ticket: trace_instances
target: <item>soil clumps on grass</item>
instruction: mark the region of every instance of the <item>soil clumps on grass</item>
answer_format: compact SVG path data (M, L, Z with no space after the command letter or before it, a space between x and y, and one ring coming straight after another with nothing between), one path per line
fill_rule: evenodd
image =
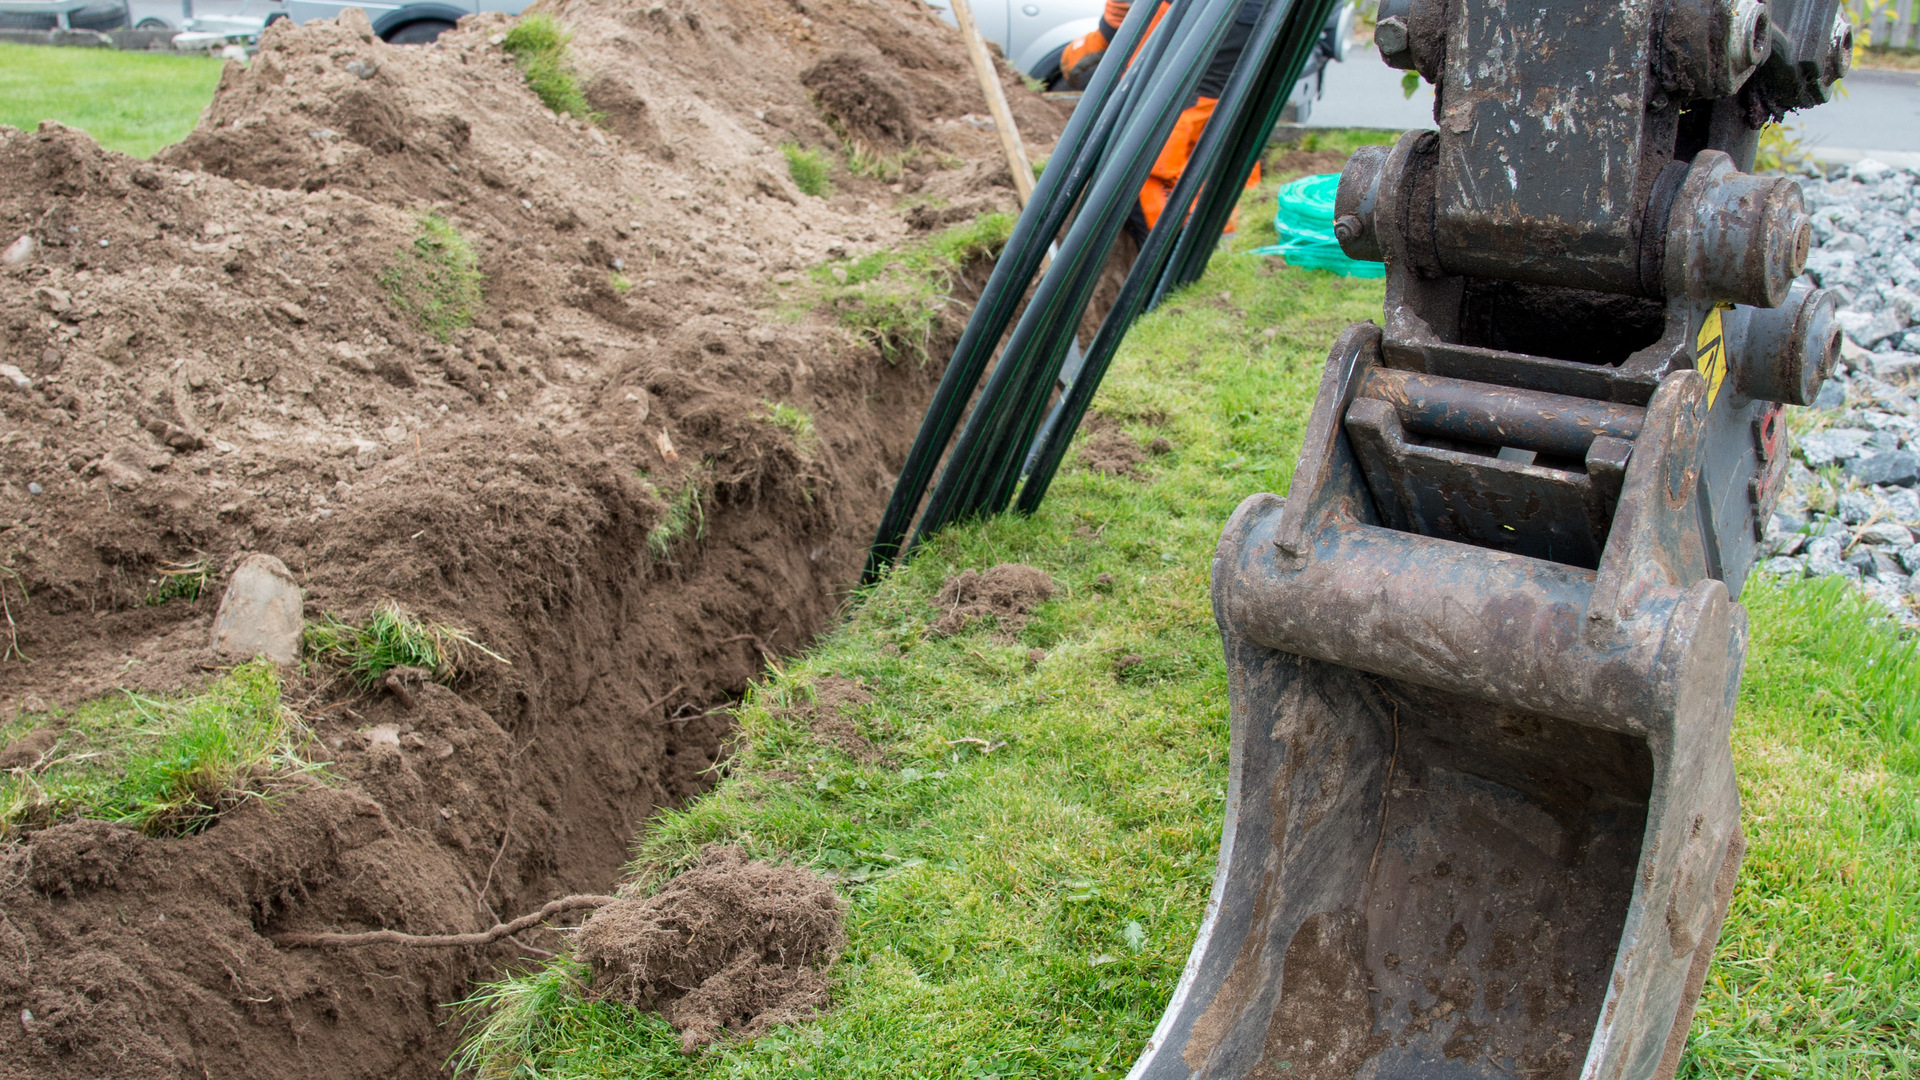
M1083 464L1092 470L1109 476L1120 476L1139 481L1148 479L1139 472L1139 466L1147 460L1148 454L1131 436L1110 422L1084 425L1094 430L1094 435L1083 444L1080 455Z
M812 734L824 743L836 747L863 764L879 763L884 755L874 743L863 735L854 721L843 714L843 710L850 710L873 703L873 695L859 681L831 674L817 681L813 688L813 700L809 703L802 702L798 708Z
M621 899L595 911L578 934L575 952L593 972L592 989L605 998L642 1009L659 1010L679 1032L684 1054L729 1035L748 1037L777 1025L809 1019L827 1006L829 987L824 972L845 946L844 902L825 879L806 868L752 861L737 847L709 846L698 863L649 897Z
M549 110L502 44L511 19L475 15L430 47L388 47L359 19L269 27L251 65L231 65L195 133L148 163L105 152L77 130L0 131L0 247L30 236L31 258L0 270L0 361L23 372L0 391L0 580L11 624L0 638L0 724L125 689L161 695L206 686L209 630L227 575L247 552L275 555L305 592L307 613L358 625L389 603L467 633L488 651L451 682L359 683L317 660L283 688L327 776L226 810L196 835L166 839L89 821L53 824L0 845L0 1013L0 1072L40 1076L437 1077L459 1034L443 1005L559 938L549 930L470 950L277 950L274 934L390 928L423 935L477 930L561 895L605 890L647 818L712 786L735 701L772 652L797 651L838 610L939 373L939 363L888 355L829 310L797 310L779 284L824 261L865 257L916 236L916 207L1017 208L957 35L919 3L669 3L554 4L570 71L603 124ZM802 74L831 56L854 56L911 107L911 139L888 169L850 169L848 147L809 98ZM986 268L979 258L957 272L927 355L943 359ZM1004 75L1024 136L1043 153L1065 114ZM802 145L832 166L824 198L794 187L782 145ZM214 567L197 596L165 588L167 566ZM811 440L772 419L809 416Z
M1026 564L998 564L984 573L969 569L947 580L934 600L943 613L931 629L935 636L951 636L962 632L979 619L994 618L1001 633L1012 634L1024 625L1031 612L1055 593L1055 584L1045 572Z

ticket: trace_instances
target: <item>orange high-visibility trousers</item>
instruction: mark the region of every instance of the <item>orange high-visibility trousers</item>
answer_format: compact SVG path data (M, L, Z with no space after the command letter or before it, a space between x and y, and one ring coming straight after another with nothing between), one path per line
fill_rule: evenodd
M1186 167L1217 104L1217 99L1203 97L1193 106L1182 112L1153 166L1139 197L1140 206L1150 230L1156 225L1165 209L1174 187ZM1254 190L1261 178L1260 165L1256 163L1246 184L1246 190ZM1237 230L1237 208L1230 217L1225 231L1230 234Z
M1199 97L1195 104L1182 112L1155 162L1139 197L1139 204L1149 229L1156 225L1178 180L1188 163L1217 104L1217 98ZM1070 82L1083 87L1093 67L1103 58L1109 42L1130 9L1129 0L1107 0L1100 27L1065 46L1061 59L1062 71L1068 73ZM1146 32L1150 36L1166 13L1169 5L1162 2ZM1260 166L1256 163L1245 188L1252 191L1261 178ZM1237 208L1229 219L1225 231L1230 234L1237 230Z

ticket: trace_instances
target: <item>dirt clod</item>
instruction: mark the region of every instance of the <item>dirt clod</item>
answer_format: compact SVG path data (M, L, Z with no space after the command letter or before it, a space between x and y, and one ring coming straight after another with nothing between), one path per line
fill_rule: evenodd
M871 703L874 697L860 682L837 675L830 675L819 680L814 686L814 701L803 709L808 729L821 741L837 747L865 765L880 762L883 754L842 711Z
M56 744L57 736L55 731L45 728L38 728L16 737L0 749L0 771L16 769L30 769L37 765Z
M802 84L815 94L820 106L851 135L878 150L899 150L916 142L920 136L913 93L904 80L892 71L881 56L842 52L820 61L801 75Z
M592 989L607 998L642 1009L658 1009L680 1033L683 1053L717 1041L726 1033L749 1038L777 1025L809 1019L827 1006L829 987L824 973L844 946L844 903L825 880L806 868L751 861L740 848L714 845L704 850L701 861L650 897L622 899L597 911L578 934L576 954L592 968Z
M1086 442L1081 451L1081 459L1086 466L1095 471L1109 476L1123 476L1140 481L1147 479L1137 469L1146 459L1147 455L1133 438L1116 427L1104 426Z
M1008 563L997 565L984 573L969 569L947 580L934 602L944 612L933 627L933 636L948 636L962 632L978 619L995 618L1002 633L1011 633L1023 626L1031 612L1055 593L1055 586L1051 578L1042 571L1028 565Z

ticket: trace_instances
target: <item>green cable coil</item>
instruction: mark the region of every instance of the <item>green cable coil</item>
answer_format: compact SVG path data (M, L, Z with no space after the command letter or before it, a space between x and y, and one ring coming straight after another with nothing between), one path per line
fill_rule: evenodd
M1274 225L1280 242L1253 250L1250 254L1282 257L1291 267L1327 270L1339 275L1361 278L1379 278L1384 276L1384 263L1354 260L1344 253L1334 233L1335 201L1340 173L1304 176L1288 183L1279 188Z

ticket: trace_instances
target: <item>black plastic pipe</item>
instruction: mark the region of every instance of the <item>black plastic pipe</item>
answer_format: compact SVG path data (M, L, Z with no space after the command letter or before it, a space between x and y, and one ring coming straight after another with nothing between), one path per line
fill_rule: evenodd
M1066 336L1073 333L1110 249L1152 165L1237 12L1241 0L1200 0L1201 8L1169 38L1165 59L1151 70L1141 98L1096 175L1054 263L1020 317L1001 361L967 424L916 533L916 540L957 519L982 510L1005 459L1024 456L1014 424L1025 412L1024 401L1038 388L1049 391L1064 355Z
M1276 76L1284 77L1293 57L1284 33L1299 5L1292 0L1269 0L1207 126L1160 219L1146 241L1119 294L1089 348L1080 375L1064 396L1062 413L1043 441L1016 506L1020 513L1032 513L1040 504L1093 395L1128 329L1154 299L1171 260L1185 243L1198 237L1207 241L1209 251L1218 237L1224 218L1209 233L1205 223L1191 220L1185 208L1192 207L1195 216L1215 203L1237 204L1253 164L1247 161L1244 171L1234 171L1245 124L1235 123L1249 112L1267 113L1265 95L1270 95Z
M1098 163L1111 130L1118 124L1121 111L1113 90L1126 72L1117 65L1100 65L1068 121L1027 205L1007 241L948 365L901 470L870 551L862 582L871 583L897 556L928 483L1004 329L1053 238ZM1139 45L1151 20L1150 4L1140 4L1123 22L1110 46L1132 52Z

